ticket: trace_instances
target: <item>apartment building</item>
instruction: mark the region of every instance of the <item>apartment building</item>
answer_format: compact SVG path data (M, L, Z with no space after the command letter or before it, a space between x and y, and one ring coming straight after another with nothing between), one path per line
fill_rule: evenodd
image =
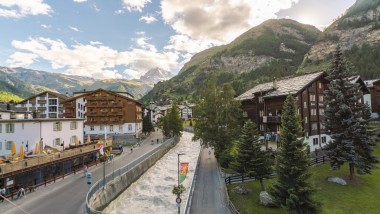
M31 112L32 116L36 118L63 118L64 109L62 104L65 100L69 98L68 96L53 92L49 91L45 91L43 92L28 98L20 102L16 105L16 107L21 108L27 111Z
M266 143L267 148L275 150L278 148L281 136L281 115L284 102L289 93L295 96L297 103L298 112L301 117L305 140L310 147L311 152L322 148L331 138L326 133L325 127L322 124L325 107L324 102L324 92L327 88L328 81L324 78L328 75L323 72L315 72L299 76L286 78L278 81L274 79L272 82L260 84L242 94L238 97L242 102L243 118L250 119L255 122ZM351 81L359 83L364 94L369 92L362 80L358 77L353 77ZM361 101L363 104L363 97Z
M80 92L74 93L74 97L71 98L64 101L63 105L65 110L64 117L67 118L84 118L84 129L85 135L104 135L106 131L109 134L123 134L134 135L138 138L142 132L142 104L133 99L133 96L128 93L122 92L114 92L101 89L97 89L97 90L85 92Z

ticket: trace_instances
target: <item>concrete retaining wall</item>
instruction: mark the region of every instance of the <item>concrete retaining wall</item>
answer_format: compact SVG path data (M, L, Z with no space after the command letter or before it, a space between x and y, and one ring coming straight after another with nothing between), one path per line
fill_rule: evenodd
M89 199L89 205L93 208L97 210L102 210L113 200L127 188L135 181L152 166L163 156L180 141L178 137L177 140L173 142L168 144L131 169L122 175L117 177L112 181L107 184L105 189L101 188Z

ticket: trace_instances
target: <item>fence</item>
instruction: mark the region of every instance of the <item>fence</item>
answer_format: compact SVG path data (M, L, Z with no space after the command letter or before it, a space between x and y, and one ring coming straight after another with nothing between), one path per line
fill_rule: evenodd
M131 163L105 176L105 182L103 182L104 180L102 179L98 180L89 190L86 197L86 203L85 208L87 213L105 214L104 212L93 209L89 204L89 200L97 191L103 187L103 183L106 184L113 180L114 180L115 176L119 176L125 173L140 163L153 154L158 151L163 147L175 141L177 137L175 137L166 141L158 147L147 153Z
M187 214L190 212L190 209L192 197L194 189L196 179L198 172L198 168L200 161L201 156L202 148L201 148L198 158L192 182L188 196L185 209L184 213Z

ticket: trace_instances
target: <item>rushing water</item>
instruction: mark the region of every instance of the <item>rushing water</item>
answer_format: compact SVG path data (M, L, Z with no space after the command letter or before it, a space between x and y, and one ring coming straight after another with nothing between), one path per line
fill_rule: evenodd
M158 161L135 182L106 207L104 211L109 213L124 214L130 213L137 214L141 213L156 214L178 213L178 209L176 206L176 196L172 194L172 189L177 183L178 176L177 171L178 153L186 153L180 156L180 162L189 162L188 174L182 184L186 187L186 192L182 195L181 212L184 211L189 191L194 174L195 168L201 147L198 141L196 142L191 141L193 134L184 132L179 143Z

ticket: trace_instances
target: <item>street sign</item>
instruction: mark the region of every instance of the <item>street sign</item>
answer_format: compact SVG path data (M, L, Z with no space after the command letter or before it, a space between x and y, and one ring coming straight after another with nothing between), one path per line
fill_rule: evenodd
M176 198L176 203L179 204L181 203L181 198Z
M178 207L182 207L180 206L182 205L177 203L176 206Z
M90 186L92 177L91 173L87 173L87 184L89 184Z

